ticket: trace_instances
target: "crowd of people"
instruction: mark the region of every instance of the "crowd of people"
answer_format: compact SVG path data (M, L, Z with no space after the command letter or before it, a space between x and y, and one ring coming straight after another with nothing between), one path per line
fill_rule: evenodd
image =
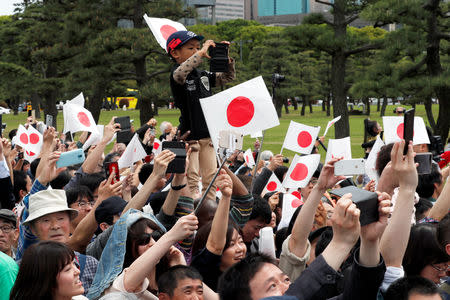
M176 105L181 111L180 129L165 121L160 124L160 139L184 141L186 146L185 173L166 173L168 166L177 155L168 149L154 155L157 122L153 118L136 131L148 157L120 170L120 181L114 171L107 175L109 163L118 161L128 145L115 142L111 151L105 155L106 146L121 129L114 118L105 126L101 141L85 150L86 158L82 164L58 169L57 162L63 152L83 147L88 134L81 134L77 142L64 140L65 136L50 127L43 132L43 144L38 158L27 164L18 154L24 150L14 143L14 131L0 141L0 186L5 194L1 198L0 225L0 299L211 299L234 300L279 299L291 300L324 299L450 299L449 273L450 237L450 167L433 164L431 174L418 175L414 158L416 152L427 152L429 145L406 145L408 151L404 156L405 140L381 147L376 164L379 181L335 175L334 164L343 158L334 158L317 168L306 186L290 192L264 192L273 173L282 183L288 168L281 155L262 150L257 143L253 153L259 163L254 167L248 167L241 150L234 151L220 170L199 105L187 105L210 93L210 85L231 80L235 76L232 58L229 73L211 73L195 69L213 42L208 40L200 49L200 37L192 33L180 32L168 40L168 52L176 63L170 77ZM361 211L352 200L353 194L328 193L352 185L377 194L376 219L368 223L360 224ZM282 226L284 198L296 191L302 201L286 225ZM268 230L275 254L260 251L261 232ZM218 170L218 175L209 191L207 187ZM30 119L25 126L34 126L34 120ZM206 194L204 201L198 200Z

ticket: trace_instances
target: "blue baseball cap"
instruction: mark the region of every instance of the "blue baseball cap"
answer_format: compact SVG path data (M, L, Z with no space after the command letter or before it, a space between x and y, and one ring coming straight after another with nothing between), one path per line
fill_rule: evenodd
M178 31L173 33L172 33L167 40L166 45L166 50L170 55L170 50L176 49L184 44L188 41L194 38L200 41L204 39L204 37L200 35L198 35L191 31Z

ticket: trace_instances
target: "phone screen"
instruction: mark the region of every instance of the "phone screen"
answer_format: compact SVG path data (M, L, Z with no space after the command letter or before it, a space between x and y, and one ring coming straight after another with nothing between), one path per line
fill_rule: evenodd
M117 182L120 181L120 176L119 172L118 163L116 162L111 162L108 167L109 169L109 173L110 175L113 171L115 173L115 177L113 181L111 182L112 184Z
M403 153L405 155L407 154L409 142L413 140L414 125L414 121L415 109L413 108L408 110L407 110L404 115L404 125L403 138L405 141L405 145Z

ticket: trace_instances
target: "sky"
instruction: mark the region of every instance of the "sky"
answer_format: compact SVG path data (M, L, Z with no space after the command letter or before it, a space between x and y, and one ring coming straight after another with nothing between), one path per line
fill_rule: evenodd
M13 14L13 11L15 7L12 5L15 3L21 3L21 1L19 0L0 0L0 15L9 15Z

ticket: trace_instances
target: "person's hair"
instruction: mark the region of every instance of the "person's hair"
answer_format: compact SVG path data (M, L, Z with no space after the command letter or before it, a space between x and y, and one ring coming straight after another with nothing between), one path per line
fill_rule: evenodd
M399 279L392 283L387 290L384 295L384 300L408 300L410 295L416 294L423 295L434 295L439 294L439 290L437 286L431 281L425 278L418 276L407 276Z
M333 237L333 232L331 227L327 227L320 235L318 238L315 249L315 256L317 257L321 254L322 254L325 249L331 241Z
M139 180L141 184L145 184L146 181L153 171L153 164L148 164L150 163L146 164L145 164L142 166L138 175Z
M120 157L120 154L116 152L113 152L106 155L104 160L103 163L103 169L106 173L108 166L108 164L112 162L115 157Z
M288 167L284 166L279 166L273 171L275 172L273 172L280 182L284 181L283 180L283 176L287 173L288 169Z
M75 257L74 252L65 244L53 241L42 241L29 247L25 252L22 258L15 283L11 290L10 297L11 300L31 299L42 300L52 299L54 291L57 289L57 278L58 274L66 265L71 263Z
M418 202L418 203L415 204L415 218L417 222L427 216L424 214L430 209L431 209L433 205L432 202L427 199L423 198L420 198Z
M165 272L158 278L157 283L159 293L165 293L169 295L169 296L173 296L174 292L178 285L180 281L187 278L197 280L203 281L201 274L194 268L189 266L181 265L177 265L170 268Z
M288 228L286 227L284 227L277 231L275 235L275 241L276 253L276 257L279 258L281 254L282 249L282 245L285 240L286 234Z
M262 254L256 254L252 253L226 270L219 279L217 292L218 291L221 300L233 300L237 299L242 300L251 300L251 291L249 283L258 271L267 263L276 265L275 261L269 256Z
M264 161L269 161L273 156L273 155L272 151L268 150L264 150L263 152L262 150L261 154L260 159Z
M200 251L206 247L206 245L209 235L211 231L212 221L209 221L198 230L196 234L193 242L192 251L193 256L197 255ZM229 220L227 227L226 236L226 240L225 245L223 250L227 249L229 247L233 234L235 230L240 234L241 234L239 228L234 224L232 220Z
M11 141L15 135L16 137L17 129L13 129L9 132L8 136Z
M436 226L429 223L423 223L412 226L409 239L402 264L404 268L406 276L419 276L422 270L428 265L436 263L445 262L449 260L448 256L440 246L437 240L436 233Z
M437 234L437 238L439 243L444 251L447 244L450 244L450 213L446 213L448 214L438 223Z
M70 174L69 174L68 170L64 170L66 171L61 172L57 177L50 182L51 187L54 189L62 189L64 188L66 184L68 184L71 178Z
M366 130L368 134L372 136L373 137L377 136L377 134L374 129L376 128L378 122L377 121L367 120Z
M431 197L433 194L435 190L435 188L434 184L436 183L441 184L442 182L442 175L437 164L433 163L432 162L431 169L431 173L429 174L423 174L418 176L418 184L416 188L416 192L418 193L420 197L427 198Z
M241 168L240 168L238 172L238 175L245 175L245 173L248 173L246 172L253 170L249 167L245 166Z
M271 223L272 212L270 206L267 201L259 196L254 195L254 201L252 210L251 214L249 218L249 222L251 220L257 219L262 221L267 224Z
M14 180L13 189L13 193L16 201L17 203L20 199L20 191L24 191L27 192L26 183L27 185L27 176L26 172L18 170L13 170L13 176Z
M138 240L145 234L148 227L157 232L159 229L155 223L150 220L146 218L142 218L134 223L128 230L127 236L126 247L126 251L124 259L123 268L129 267L134 261L134 260L138 258L138 249L139 245L135 242Z
M161 121L160 128L161 134L164 134L166 129L169 127L167 126L171 124L171 123L167 121L163 121L162 123Z
M243 175L238 175L240 174L236 175L244 185L249 193L251 192L251 186L253 178L253 176Z
M78 183L79 185L83 185L88 187L91 192L94 193L96 189L100 186L101 182L106 179L105 178L104 175L100 173L95 173L91 174L87 174L86 176L81 177Z
M68 207L69 206L83 198L87 198L89 202L90 201L93 201L93 196L90 190L87 186L82 185L78 185L66 190L65 189Z
M338 183L341 188L349 186L356 186L356 184L354 182L351 178L347 178Z
M390 143L381 147L376 160L376 165L375 167L379 177L382 173L387 164L390 162L391 158L391 152L394 145L394 143Z
M31 162L30 167L30 171L34 179L35 176L36 178L36 171L41 159L42 158L37 158Z

